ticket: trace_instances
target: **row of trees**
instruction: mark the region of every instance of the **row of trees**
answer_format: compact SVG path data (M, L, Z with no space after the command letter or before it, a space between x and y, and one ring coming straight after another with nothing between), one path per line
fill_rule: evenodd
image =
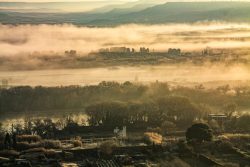
M91 105L86 108L86 112L89 117L89 124L93 126L124 126L122 125L141 127L149 127L147 126L155 127L160 126L166 121L172 122L176 124L180 127L185 127L191 124L195 119L199 119L203 118L207 115L207 111L196 105L191 102L188 98L177 96L169 96L167 97L163 97L151 102L145 103L133 103L111 102L104 102Z
M30 87L26 86L20 87L15 87L8 89L0 89L0 114L17 113L23 114L29 112L36 114L37 111L42 112L48 112L55 109L59 111L69 110L74 111L77 109L86 110L89 117L89 124L95 126L123 125L134 126L160 126L164 121L168 121L182 127L188 125L195 119L206 118L207 114L213 111L225 112L229 118L237 108L250 108L250 89L246 87L238 88L237 94L233 96L226 93L231 88L227 86L208 90L201 86L193 88L183 87L178 87L172 88L166 83L156 82L148 85L144 85L136 83L127 82L121 83L104 81L97 85L80 87L81 86L55 87ZM231 119L229 125L236 124L233 126L242 127L248 127L233 122L234 119Z
M134 101L147 102L152 99L156 99L160 97L172 95L183 96L198 104L202 104L213 108L222 109L222 107L229 103L235 103L242 108L250 108L250 88L244 87L235 89L236 94L233 96L226 93L232 89L228 86L220 87L216 89L207 90L200 86L195 88L181 87L177 87L171 90L167 83L156 82L149 85L136 84L129 82L125 82L121 84L116 82L102 82L98 85L79 87L81 86L55 87L34 87L34 88L27 86L15 87L8 89L0 89L0 113L4 114L5 113L14 112L19 113L50 110L57 109L77 109L84 108L94 102L113 101L120 101L129 102Z
M39 111L43 111L57 109L70 109L83 108L92 103L97 101L112 100L119 100L123 101L134 100L140 98L146 94L148 87L141 85L134 84L127 82L120 84L116 82L102 82L98 85L79 87L81 86L56 87L35 87L25 86L15 87L7 89L0 89L0 113L10 113L8 112L21 113Z

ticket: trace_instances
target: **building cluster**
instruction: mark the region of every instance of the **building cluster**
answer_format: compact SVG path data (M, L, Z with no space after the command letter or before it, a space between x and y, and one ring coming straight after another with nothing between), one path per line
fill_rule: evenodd
M118 47L113 47L109 48L105 48L99 49L99 53L150 53L150 49L145 47L140 47L138 52L136 52L134 48ZM181 55L181 49L177 48L169 48L167 54L172 55L178 56Z
M170 48L168 49L168 53L169 55L173 55L177 56L181 55L181 49L177 48L178 49L174 48Z
M209 55L213 54L213 52L212 48L208 47L206 48L202 51L202 55Z
M124 47L112 47L110 48L105 48L99 49L99 52L102 53L129 53L135 50L133 49L132 49Z
M120 47L112 47L110 48L103 48L99 49L99 52L102 53L134 53L136 52L134 48ZM141 47L139 51L141 53L149 53L149 48Z
M68 51L69 50L65 51L65 55L68 56L76 56L77 55L77 51L75 50L70 50Z
M149 53L149 48L141 47L140 50L141 53Z

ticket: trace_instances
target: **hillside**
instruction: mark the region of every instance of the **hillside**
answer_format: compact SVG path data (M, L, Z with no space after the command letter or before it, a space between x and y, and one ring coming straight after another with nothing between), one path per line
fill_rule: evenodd
M90 24L96 25L109 24L137 23L146 23L150 24L159 23L182 23L187 22L210 21L225 21L246 22L250 21L250 2L226 2L228 3L222 2L170 2L172 3L167 3L148 8L144 10L123 15L117 16L116 17L100 21L101 20L93 20Z
M237 19L244 20L250 16L250 3L238 2L227 2L229 3L221 2L196 2L192 3L186 2L181 3L175 2L177 3L167 3L163 5L156 6L137 13L133 13L131 18L134 18L134 21L137 22L140 20L151 23L152 22L189 22L207 20L220 20L229 21Z
M10 24L27 23L32 24L49 23L53 24L58 23L70 23L79 25L96 26L109 26L132 23L149 24L179 23L188 23L204 21L217 21L240 22L250 22L250 2L183 2L171 2L159 5L158 5L144 9L135 12L135 7L122 9L116 8L108 12L102 13L37 13L33 13L5 12L4 11L0 12L0 22L6 24Z

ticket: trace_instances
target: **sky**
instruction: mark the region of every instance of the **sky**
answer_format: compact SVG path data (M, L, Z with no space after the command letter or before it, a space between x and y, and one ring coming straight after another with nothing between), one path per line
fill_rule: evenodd
M0 0L0 2L91 2L98 1L96 2L101 1L105 1L109 2L111 0ZM250 1L250 0L168 0L169 2L174 1ZM132 2L137 1L139 0L118 0L116 1ZM154 0L156 1L158 0Z
M78 1L82 2L86 2L87 1L87 2L96 1L106 1L108 2L109 0L0 0L0 2L80 2ZM118 1L131 2L136 1L138 0L120 0Z

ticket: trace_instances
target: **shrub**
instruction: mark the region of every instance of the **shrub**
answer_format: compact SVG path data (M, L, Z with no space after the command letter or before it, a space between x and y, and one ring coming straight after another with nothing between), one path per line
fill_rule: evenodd
M107 141L103 142L100 146L100 151L105 154L109 155L113 153L114 149L115 149L119 146L118 145L115 141Z
M46 150L46 149L42 147L37 147L39 148L34 148L28 149L24 151L21 152L21 154L31 153L40 152L45 152Z
M189 153L193 153L193 148L189 146L186 142L182 141L180 141L176 144L178 145L178 150L180 153L184 153L185 154L186 153L191 154Z
M41 152L39 153L44 153L46 155L51 155L55 154L55 151L52 149L47 149L43 147L38 147L40 148L34 148L23 151L21 154L32 153Z
M250 115L243 115L237 120L236 125L236 127L240 130L248 131L249 133L250 129L250 122L249 124L250 120Z
M3 141L5 136L4 137L4 133L0 131L0 141Z
M35 142L40 142L41 141L41 137L37 135L18 135L17 137L17 141L22 142L30 142L28 143Z
M42 147L38 147L40 148L34 148L26 150L22 152L21 151L21 155L36 153L40 153L44 154L47 158L54 158L56 157L56 153L55 150L51 149L46 149Z
M218 136L218 139L225 141L230 141L228 142L234 143L234 144L239 146L240 145L244 145L248 143L250 143L250 134L223 134L225 135Z
M217 149L221 151L226 153L230 152L234 150L233 148L233 144L231 142L227 141L222 141L217 144Z
M9 158L11 157L18 158L19 154L20 153L14 150L3 150L1 151L0 152L0 157L4 157Z
M161 126L162 132L163 134L167 134L169 130L172 130L176 128L176 125L172 122L168 121L164 121Z
M79 140L73 140L72 142L75 148L76 147L82 147L82 142Z
M229 140L233 142L250 142L250 134L226 134L222 135L224 136Z
M56 150L48 149L50 150L47 149L44 153L47 158L54 158L58 155L59 156L55 151Z
M21 142L17 142L17 147L16 145L17 150L21 151L33 148L37 148L42 146L40 142L35 143Z
M44 140L42 143L42 145L46 148L53 149L57 149L61 148L61 141L57 140Z
M0 150L2 150L6 147L5 146L3 141L0 141Z
M4 131L2 123L0 123L0 140L3 140L4 138Z

